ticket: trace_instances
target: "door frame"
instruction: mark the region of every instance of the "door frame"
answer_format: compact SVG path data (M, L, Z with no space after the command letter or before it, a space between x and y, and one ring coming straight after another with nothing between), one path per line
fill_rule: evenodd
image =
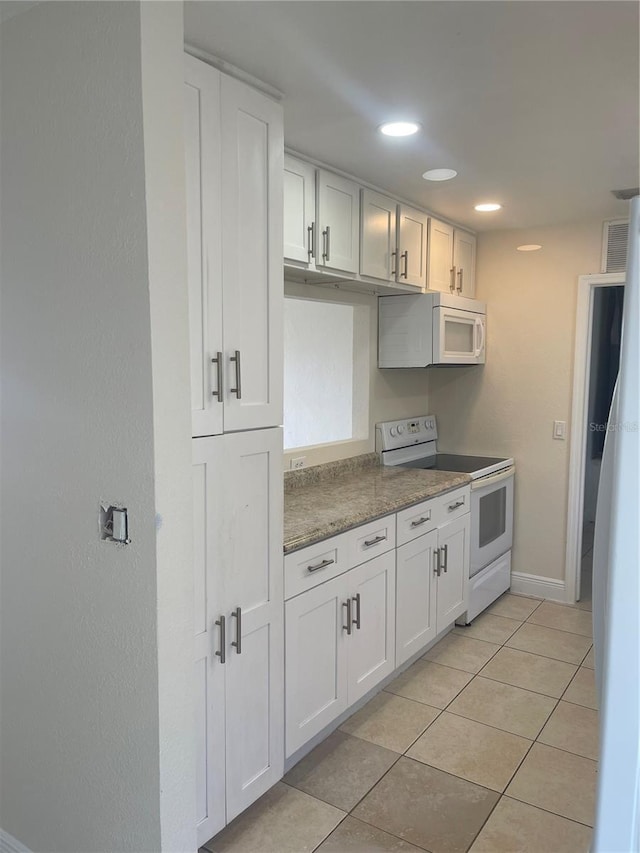
M578 599L581 569L584 498L585 458L586 450L590 368L594 298L595 288L626 285L626 273L603 273L580 276L578 281L571 420L568 500L565 575L565 596L567 603L575 603Z

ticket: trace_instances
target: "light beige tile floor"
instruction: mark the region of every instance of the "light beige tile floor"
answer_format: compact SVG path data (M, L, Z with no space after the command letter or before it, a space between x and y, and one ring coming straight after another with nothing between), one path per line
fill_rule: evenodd
M285 778L202 848L210 853L412 853L585 853L589 848L594 808L598 728L588 610L506 594L468 628L457 628L365 705L288 773Z

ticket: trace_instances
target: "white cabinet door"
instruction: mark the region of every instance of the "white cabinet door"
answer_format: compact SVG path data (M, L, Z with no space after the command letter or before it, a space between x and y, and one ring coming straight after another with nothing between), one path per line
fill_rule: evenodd
M282 429L270 429L194 440L196 654L198 743L198 792L199 844L206 840L282 777L284 756L284 703L282 579Z
M225 397L224 428L227 432L282 424L283 355L282 350L283 302L282 218L283 212L283 130L281 106L245 84L223 75L221 80L222 228L222 267L225 351L224 369Z
M455 229L453 247L453 265L455 269L455 288L458 295L473 298L475 291L476 237L467 232Z
M224 525L217 571L224 570L228 628L229 655L226 673L226 737L227 823L282 777L284 757L284 632L282 555L283 501L282 474L282 429L270 429L223 436L224 461L221 467L224 496L221 509Z
M359 267L359 187L351 181L320 169L317 174L317 204L318 208L317 227L318 245L316 259L316 266L356 274Z
M285 605L286 638L285 643L286 675L286 756L291 755L347 708L347 660L345 643L352 638L346 634L347 598L344 575L318 586L287 601Z
M190 332L192 423L192 436L216 435L223 431L223 400L218 363L213 361L223 351L222 318L222 288L220 203L220 72L192 57L185 56L184 116L186 186L187 246Z
M426 285L427 255L427 236L428 218L426 214L404 205L398 205L398 281L419 286L424 289Z
M360 272L362 276L372 277L386 281L395 281L398 267L396 236L397 203L392 199L368 189L362 189L361 195Z
M351 635L347 638L348 658L348 703L352 704L368 692L395 668L395 551L390 551L361 565L347 574L348 593L351 597Z
M221 509L225 498L221 488L220 472L224 455L224 440L220 438L196 439L193 444L194 567L194 612L195 658L197 837L199 847L223 828L226 822L225 761L225 665L220 654L226 655L227 648L221 644L223 633L220 622L227 619L224 609L224 579L221 572L213 570L220 563L218 549L223 531Z
M440 550L440 573L437 579L437 631L439 632L454 622L456 618L466 611L468 598L468 582L470 555L470 516L468 513L438 529L438 546Z
M427 288L431 290L446 291L453 291L453 227L430 216L428 223L428 252L427 275Z
M436 636L436 589L434 569L437 556L438 533L434 530L398 548L396 570L396 666L401 665Z
M315 166L285 154L284 161L284 256L285 260L294 261L307 265L314 265L315 245L315 179Z

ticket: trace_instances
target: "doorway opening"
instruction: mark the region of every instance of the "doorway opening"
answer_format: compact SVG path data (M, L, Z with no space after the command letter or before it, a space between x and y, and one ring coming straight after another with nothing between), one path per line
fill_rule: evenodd
M593 539L600 468L610 406L619 364L624 294L624 276L606 274L599 276L584 276L580 278L578 298L571 440L570 478L567 535L566 597L569 603L580 602L585 608L590 609L593 567Z

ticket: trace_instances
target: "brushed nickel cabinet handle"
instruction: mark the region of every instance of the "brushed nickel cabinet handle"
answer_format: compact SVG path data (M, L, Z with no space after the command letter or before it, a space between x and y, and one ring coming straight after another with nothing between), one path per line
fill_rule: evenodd
M361 626L361 596L359 592L353 597L356 607L356 614L353 624L355 624L357 629L360 630Z
M401 277L405 278L406 280L408 277L408 250L404 251L401 256L404 260L404 271L405 272L401 273Z
M433 563L434 561L433 572L439 578L440 574L439 549L434 549L433 554Z
M427 515L415 520L410 523L410 526L413 528L420 526L430 520L431 516L430 510Z
M234 350L235 355L230 357L230 361L235 363L236 388L230 388L230 393L235 393L238 400L241 399L241 358L239 350Z
M242 641L241 637L242 629L242 618L241 607L237 607L232 613L232 615L236 620L236 640L231 642L231 646L235 647L238 655L240 655L242 650Z
M220 651L215 651L215 655L220 658L220 663L224 664L226 660L226 620L224 615L221 615L218 621L216 619L215 625L220 627Z
M370 547L388 539L386 535L379 535L370 540L365 540L362 544L366 547Z
M347 634L351 636L352 630L352 600L350 597L347 601L343 602L343 607L346 607L347 611L347 615L346 620L347 624L343 626L343 630L346 630Z
M395 267L395 263L397 256L397 250L392 252L391 253L392 263L391 276L394 277L397 275L397 270Z
M450 270L450 290L452 293L456 290L455 289L456 267L454 265Z
M316 257L315 232L315 222L307 227L308 237L308 256L309 260Z
M307 566L307 570L311 573L325 568L330 565L335 563L335 559L324 559L318 564L314 566L310 565Z
M211 363L216 364L217 382L217 390L212 390L212 396L217 397L218 402L223 402L223 359L222 352L218 351L215 358L211 358Z
M448 506L448 511L450 512L464 505L466 500L462 499L455 502L455 503Z
M446 543L442 548L443 555L442 566L442 570L447 574L448 564L448 546Z
M458 278L459 282L457 290L461 295L463 288L463 269L461 268L458 272Z
M327 263L330 259L330 227L328 224L326 228L322 233L323 235L323 258Z

